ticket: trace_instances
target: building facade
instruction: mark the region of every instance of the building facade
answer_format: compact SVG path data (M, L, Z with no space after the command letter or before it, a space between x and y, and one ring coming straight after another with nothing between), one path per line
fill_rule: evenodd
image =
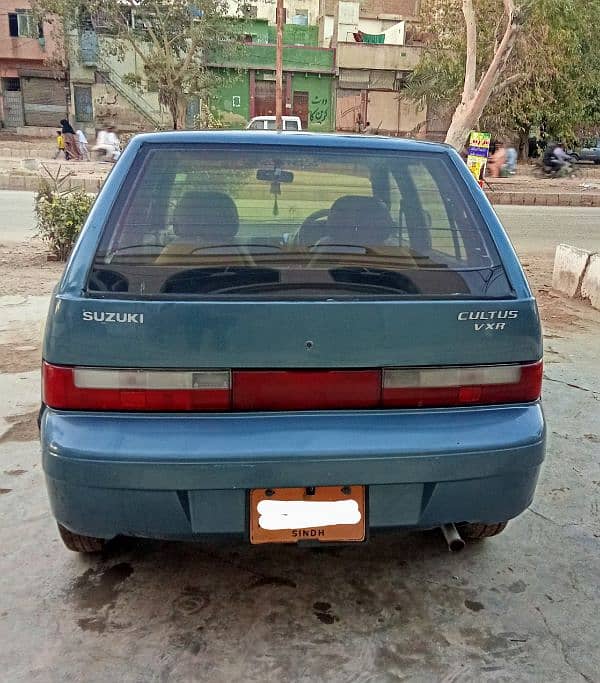
M69 90L66 72L61 68L53 68L48 61L60 54L59 46L54 44L52 27L46 23L37 23L25 0L0 0L0 122L3 128L20 129L24 127L56 127L59 121L66 116L69 106Z
M132 50L127 50L121 59L116 58L109 44L112 38L95 23L91 22L71 32L69 43L72 113L75 124L84 128L113 124L124 130L170 127L170 116L160 105L156 89L145 73L143 60ZM276 28L274 22L274 4L263 0L250 8L243 20L244 43L232 62L230 58L221 58L217 49L210 57L210 66L222 84L205 102L227 127L242 127L254 116L275 114L275 58ZM303 4L308 8L288 9L284 31L284 71L283 114L299 115L306 130L329 131L333 129L335 109L332 94L335 65L333 48L320 46L318 25L308 23L317 17L318 0L302 3L298 0L297 5ZM191 127L200 108L200 96L193 96L189 98L187 123ZM232 21L242 21L232 6ZM132 80L137 80L142 88L131 86Z
M423 46L418 37L419 0L285 0L283 67L284 72L282 104L284 114L300 116L304 129L318 131L370 131L382 134L425 137L442 135L444 124L440 117L403 96L404 85L420 59ZM71 112L76 124L83 128L114 124L125 131L171 127L170 116L160 105L156 89L145 73L143 61L131 49L119 60L102 43L111 41L110 34L91 22L80 27L70 41ZM243 7L243 18L231 0L231 21L243 21L244 45L233 57L220 56L216 48L209 58L209 64L221 84L203 99L226 127L243 127L252 117L275 114L275 55L276 49L275 0L249 0ZM188 124L191 128L200 106L201 95L189 97ZM131 86L132 74L142 87Z
M283 72L283 90L282 105L284 115L300 116L304 130L330 131L334 129L334 104L332 96L335 66L335 50L318 46L318 26L291 22L284 25ZM211 105L219 111L236 114L248 120L255 116L275 115L275 26L266 19L246 20L246 42L235 65L215 59L214 67L228 70L228 84L211 100ZM308 17L308 15L288 15L288 21L297 17Z
M383 134L425 136L427 128L427 111L403 96L402 92L406 82L421 57L422 46L412 42L410 29L418 18L419 0L320 0L319 39L321 45L334 47L336 51L336 129L342 131L357 131L367 129Z

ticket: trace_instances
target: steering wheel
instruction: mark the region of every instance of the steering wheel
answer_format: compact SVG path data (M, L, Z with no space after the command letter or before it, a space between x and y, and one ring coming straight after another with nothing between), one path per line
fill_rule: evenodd
M329 213L329 209L322 209L312 213L305 219L295 235L294 241L297 246L312 246L318 243L320 239L326 236L324 230Z
M98 292L127 292L129 288L129 284L127 279L119 273L115 271L109 270L94 269L90 275L88 283L88 290Z

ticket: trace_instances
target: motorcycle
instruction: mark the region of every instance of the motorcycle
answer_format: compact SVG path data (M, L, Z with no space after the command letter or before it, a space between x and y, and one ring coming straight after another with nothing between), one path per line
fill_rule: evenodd
M557 168L544 163L543 158L535 162L534 174L536 177L554 179L572 177L577 176L577 169L575 163L576 161L572 156L569 161L562 166Z

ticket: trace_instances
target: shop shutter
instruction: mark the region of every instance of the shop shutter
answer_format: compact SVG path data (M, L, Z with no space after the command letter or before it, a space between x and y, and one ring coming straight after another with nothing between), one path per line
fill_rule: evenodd
M30 77L22 77L21 82L26 125L33 126L57 126L60 120L67 117L67 111L65 87L65 82L54 78Z

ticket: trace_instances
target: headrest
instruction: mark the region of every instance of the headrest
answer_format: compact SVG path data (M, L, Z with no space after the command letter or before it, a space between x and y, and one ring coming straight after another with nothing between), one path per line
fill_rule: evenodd
M335 201L330 210L327 222L327 230L328 239L332 241L347 244L370 245L382 244L390 235L394 227L393 221L387 208L382 201L374 197L354 196L343 196Z
M239 229L239 217L235 203L229 195L221 192L204 192L188 191L180 199L173 213L173 228L176 235L180 237L211 242L218 242L229 239L235 236Z

